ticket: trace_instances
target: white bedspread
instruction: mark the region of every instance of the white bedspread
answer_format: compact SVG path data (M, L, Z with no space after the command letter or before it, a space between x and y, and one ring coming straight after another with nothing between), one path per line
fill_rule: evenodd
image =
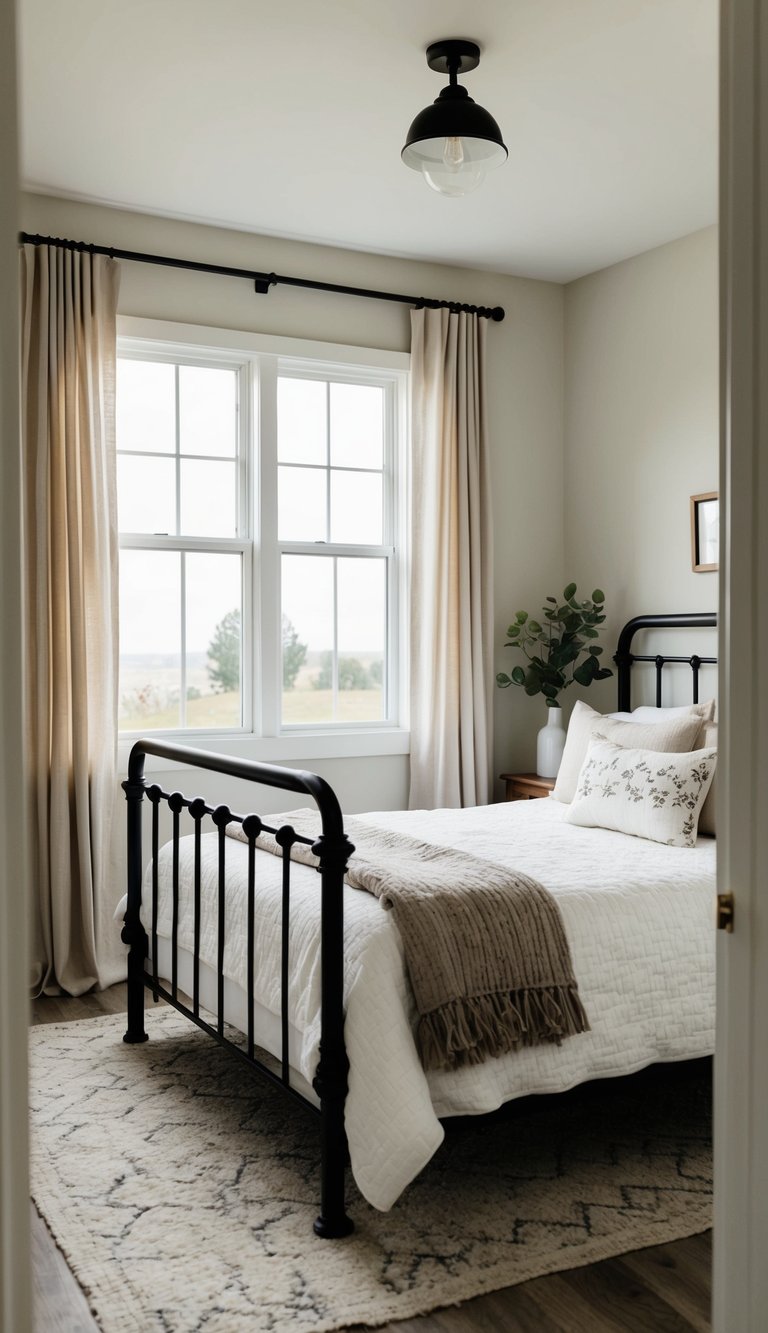
M376 1208L387 1209L427 1162L444 1138L438 1116L488 1111L524 1094L562 1091L590 1078L626 1074L655 1061L673 1061L712 1053L714 1042L714 934L712 923L715 864L715 841L702 837L694 849L669 848L622 834L564 824L562 804L547 799L506 803L461 811L381 812L364 816L370 822L510 866L537 878L557 897L591 1031L554 1046L526 1049L469 1069L424 1074L412 1038L413 1009L404 973L400 937L390 915L368 893L347 889L345 893L346 1040L350 1063L346 1119L353 1175L362 1193ZM292 1046L292 1062L310 1082L319 1056L319 875L295 863L292 868L290 1024L298 1035ZM262 853L257 877L256 1000L273 1013L279 1014L280 860ZM245 988L245 878L247 847L229 838L225 973L231 981ZM204 835L201 959L216 967L216 835ZM160 853L159 934L171 935L171 864L168 848ZM181 891L179 948L192 950L191 890ZM182 841L182 881L191 884L192 839ZM148 885L142 919L150 930Z

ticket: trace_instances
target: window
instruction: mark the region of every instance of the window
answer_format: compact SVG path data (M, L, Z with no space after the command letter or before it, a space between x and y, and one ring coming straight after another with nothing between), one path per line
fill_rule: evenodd
M173 330L187 334L183 342L121 336L118 344L117 434L120 547L120 635L119 727L123 732L176 730L267 735L399 727L401 721L399 660L401 619L404 358L380 353L386 364L376 367L374 354L348 349L349 361L294 354L291 342L239 335L245 345L232 351L234 335L194 329Z

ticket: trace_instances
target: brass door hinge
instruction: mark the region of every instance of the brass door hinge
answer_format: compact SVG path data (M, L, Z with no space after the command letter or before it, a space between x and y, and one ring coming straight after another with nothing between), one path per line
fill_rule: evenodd
M718 930L723 930L728 933L732 933L734 928L734 896L732 892L728 892L717 895L716 919L716 926Z

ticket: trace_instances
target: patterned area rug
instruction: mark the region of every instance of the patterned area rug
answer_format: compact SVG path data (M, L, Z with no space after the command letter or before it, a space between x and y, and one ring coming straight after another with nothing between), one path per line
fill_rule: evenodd
M268 1333L330 1330L405 1318L535 1277L703 1231L710 1225L711 1185L708 1072L674 1067L651 1079L606 1084L485 1122L462 1122L390 1213L377 1213L350 1187L349 1205L357 1231L343 1241L319 1241L310 1230L317 1208L317 1129L310 1115L260 1082L167 1006L148 1014L149 1043L125 1046L120 1015L32 1029L33 1192L36 1203L89 1299L104 1333Z

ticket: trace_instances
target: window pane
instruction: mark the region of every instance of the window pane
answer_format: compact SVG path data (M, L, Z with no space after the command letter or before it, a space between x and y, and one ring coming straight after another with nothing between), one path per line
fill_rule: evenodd
M187 728L228 728L242 726L241 684L242 570L240 554L186 553Z
M181 471L181 530L185 535L231 537L237 536L236 485L236 463L182 459L180 463Z
M180 693L181 687L180 556L178 552L123 550L120 554L120 639L119 728L125 730L147 730L178 727L180 723Z
M171 364L119 358L117 364L116 405L116 440L118 449L173 453L175 449L175 366Z
M280 462L287 462L325 465L327 461L327 384L323 381L297 379L280 376L278 380L278 458Z
M326 504L326 469L304 468L280 466L278 470L278 536L281 541L327 541Z
M382 559L339 558L337 562L337 638L339 659L338 676L337 720L347 722L380 720L386 716L385 697L385 658L387 605L386 588L386 561Z
M128 454L117 456L118 521L120 531L128 533L176 534L175 458L145 457Z
M333 630L333 558L287 555L282 558L282 621L283 669L282 722L297 725L332 721L334 715L332 665L334 635Z
M382 474L358 472L335 472L331 473L331 541L336 542L378 545L382 543Z
M182 453L203 454L234 457L237 451L237 373L233 370L186 365L179 368L180 447Z
M384 408L384 390L378 386L331 383L330 392L331 461L332 466L379 469L383 466Z

